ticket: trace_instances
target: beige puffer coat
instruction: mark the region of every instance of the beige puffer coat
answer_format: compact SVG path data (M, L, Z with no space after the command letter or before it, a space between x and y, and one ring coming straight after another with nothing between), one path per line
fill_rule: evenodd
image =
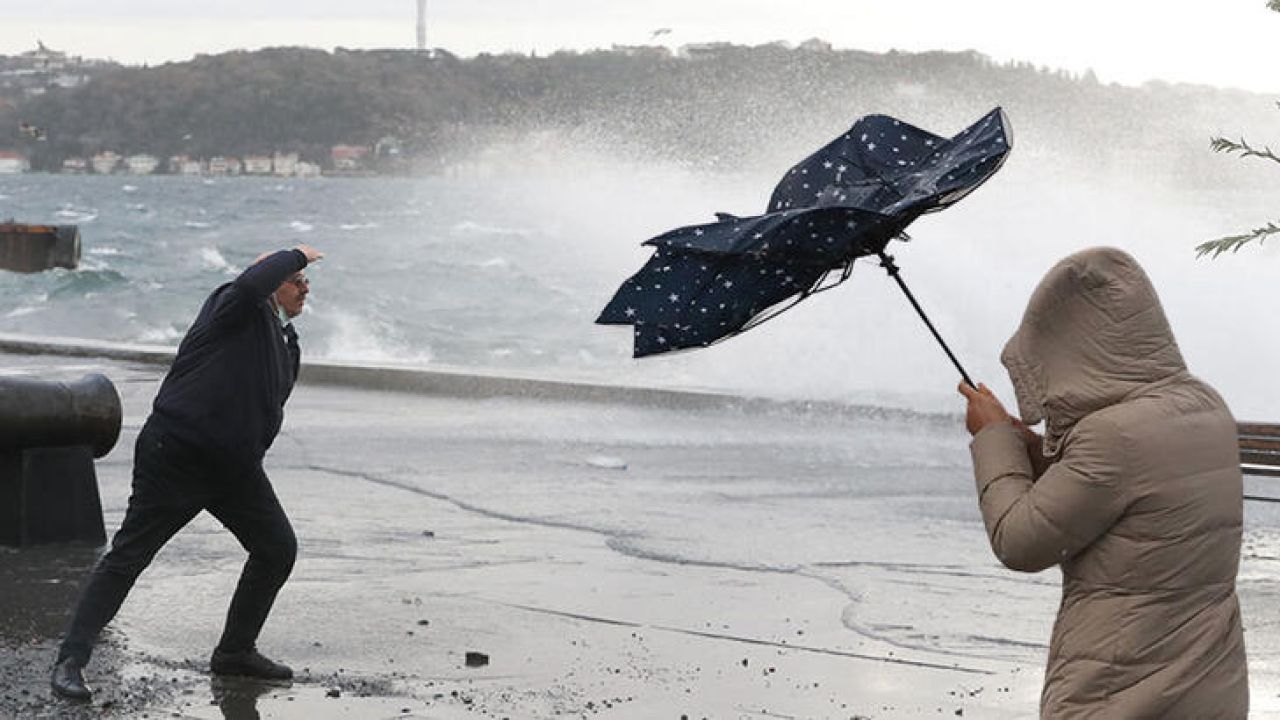
M1099 247L1072 255L1053 267L1033 293L1021 324L1001 355L1015 387L1021 418L1030 425L1045 420L1044 455L1051 462L1038 478L1022 436L1009 424L990 425L977 434L971 446L981 510L994 553L1010 569L1032 572L1062 566L1062 600L1051 638L1041 709L1042 718L1175 719L1246 718L1248 706L1247 666L1235 583L1242 535L1242 485L1234 420L1219 394L1188 372L1151 283L1132 257L1118 250Z

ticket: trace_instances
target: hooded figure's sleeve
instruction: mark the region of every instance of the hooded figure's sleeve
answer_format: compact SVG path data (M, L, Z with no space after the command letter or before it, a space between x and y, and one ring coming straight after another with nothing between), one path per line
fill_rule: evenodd
M1089 545L1115 523L1125 508L1119 480L1124 467L1120 432L1102 419L1086 418L1076 426L1058 459L1036 480L1023 440L1011 423L992 424L978 433L970 445L981 512L993 552L1005 566L1018 571L1037 572L1067 560Z

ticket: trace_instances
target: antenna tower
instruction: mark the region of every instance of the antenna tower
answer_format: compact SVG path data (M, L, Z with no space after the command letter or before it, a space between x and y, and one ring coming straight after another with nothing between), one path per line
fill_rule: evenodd
M416 42L418 51L426 51L426 0L417 0Z

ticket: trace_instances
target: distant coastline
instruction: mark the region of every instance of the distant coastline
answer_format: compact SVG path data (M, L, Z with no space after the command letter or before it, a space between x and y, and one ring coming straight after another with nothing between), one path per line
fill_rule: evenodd
M463 59L442 50L324 51L292 47L232 52L152 67L132 67L78 58L47 48L0 59L0 173L40 172L287 176L420 174L471 161L498 144L545 133L593 150L715 168L739 167L745 162L773 168L864 113L883 112L938 130L956 129L997 104L1007 108L1023 151L1085 165L1142 167L1145 175L1175 174L1212 179L1239 173L1206 150L1210 133L1261 134L1273 121L1274 97L1237 90L1153 82L1137 87L1100 83L1092 72L1075 73L1018 62L998 63L977 52L877 53L837 49L816 39L798 46L709 44L671 50L644 46L583 53L481 55Z

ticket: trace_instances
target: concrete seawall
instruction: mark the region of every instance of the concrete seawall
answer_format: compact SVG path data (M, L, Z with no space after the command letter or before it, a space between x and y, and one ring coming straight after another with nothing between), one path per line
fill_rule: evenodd
M531 374L487 372L480 370L442 366L430 368L314 361L303 363L299 381L304 384L390 391L450 397L481 398L507 397L551 401L604 403L693 410L728 409L759 413L782 412L820 413L873 418L934 422L954 427L959 415L950 413L928 413L904 409L821 400L796 400L749 396L706 390L630 386L569 379L552 379ZM118 343L77 338L30 336L0 333L0 353L96 358L163 366L171 363L177 349L166 346Z

